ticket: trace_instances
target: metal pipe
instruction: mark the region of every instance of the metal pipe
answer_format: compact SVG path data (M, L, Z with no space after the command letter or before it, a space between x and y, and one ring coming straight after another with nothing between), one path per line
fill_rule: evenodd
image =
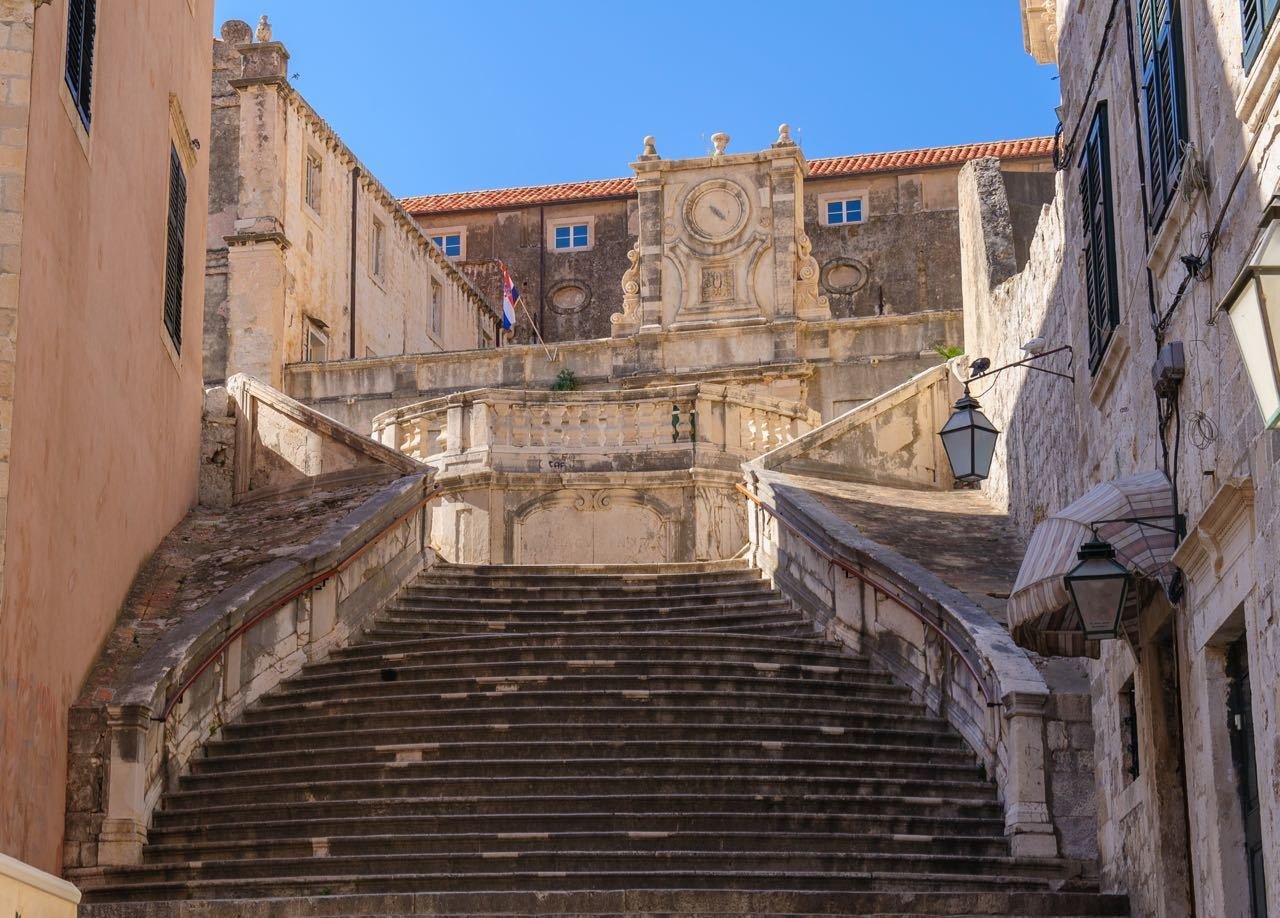
M349 297L349 358L356 359L356 297L357 285L356 278L357 256L358 182L361 173L361 169L357 166L352 168L351 179L350 245L349 278L350 282Z

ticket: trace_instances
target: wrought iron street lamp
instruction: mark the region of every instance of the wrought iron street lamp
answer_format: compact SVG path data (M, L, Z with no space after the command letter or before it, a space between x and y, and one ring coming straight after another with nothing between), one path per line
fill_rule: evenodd
M965 383L964 394L955 404L953 413L939 433L954 477L958 482L975 483L986 479L989 475L997 439L1000 432L982 412L979 402L970 395L969 387L970 383L1015 367L1023 366L1069 380L1073 379L1071 374L1032 365L1032 362L1072 349L1068 344L1049 350L1038 349L1025 359L991 369L989 359L979 358L972 363L975 371ZM1044 339L1032 339L1042 348Z
M1121 632L1121 620L1131 584L1131 576L1128 570L1116 561L1114 546L1096 536L1081 545L1077 555L1079 563L1064 576L1064 582L1082 623L1082 630L1086 639L1099 640L1118 637Z
M956 402L953 413L939 433L955 480L966 483L982 481L988 477L999 432L981 411L979 402L971 396L966 385L963 397Z
M1229 316L1244 362L1246 371L1267 427L1280 428L1280 195L1272 198L1265 212L1258 239L1244 267L1220 307Z

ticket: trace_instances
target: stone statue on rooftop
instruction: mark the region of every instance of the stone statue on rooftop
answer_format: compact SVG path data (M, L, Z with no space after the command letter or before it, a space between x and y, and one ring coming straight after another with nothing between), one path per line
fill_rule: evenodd
M264 13L261 17L256 30L256 40L260 43L270 42L272 39L272 27L268 20L268 16Z
M714 149L712 155L717 156L723 155L730 140L730 136L723 132L718 132L712 135L711 139Z

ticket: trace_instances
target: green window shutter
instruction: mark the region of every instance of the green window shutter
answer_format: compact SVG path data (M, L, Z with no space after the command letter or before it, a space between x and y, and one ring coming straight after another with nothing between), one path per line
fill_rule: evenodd
M1119 312L1115 257L1107 111L1105 102L1099 104L1082 152L1080 188L1084 227L1085 283L1091 371L1095 371L1119 322Z
M1243 64L1246 71L1250 70L1260 50L1265 32L1265 26L1266 18L1262 0L1241 0L1242 22L1242 28Z
M171 146L169 178L169 196L163 314L164 324L176 349L181 350L185 239L185 226L187 195L186 181L177 149Z
M1148 184L1152 206L1151 220L1158 224L1172 199L1180 174L1183 144L1187 137L1180 15L1177 0L1144 0L1140 6L1143 59L1143 80L1142 91L1145 116L1148 168Z

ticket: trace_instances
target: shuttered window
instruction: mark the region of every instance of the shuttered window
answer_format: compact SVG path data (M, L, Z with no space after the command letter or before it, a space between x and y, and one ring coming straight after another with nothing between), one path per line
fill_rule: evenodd
M68 0L68 15L66 65L66 80L74 103L87 130L90 124L94 50L96 35L96 0Z
M1273 22L1280 5L1280 0L1241 0L1243 44L1242 57L1245 70L1250 70L1260 51L1268 30Z
M169 177L169 195L164 294L164 324L176 349L181 350L181 344L184 267L185 224L187 193L186 181L179 155L175 147L171 146Z
M1182 164L1182 146L1187 138L1184 73L1179 0L1139 0L1138 6L1140 51L1143 67L1143 92L1146 121L1148 180L1152 204L1151 220L1159 224L1174 196Z
M1088 314L1089 350L1089 364L1091 372L1096 370L1119 322L1119 309L1115 259L1113 209L1109 152L1107 109L1105 101L1098 105L1081 158L1080 190L1084 225L1085 282Z

